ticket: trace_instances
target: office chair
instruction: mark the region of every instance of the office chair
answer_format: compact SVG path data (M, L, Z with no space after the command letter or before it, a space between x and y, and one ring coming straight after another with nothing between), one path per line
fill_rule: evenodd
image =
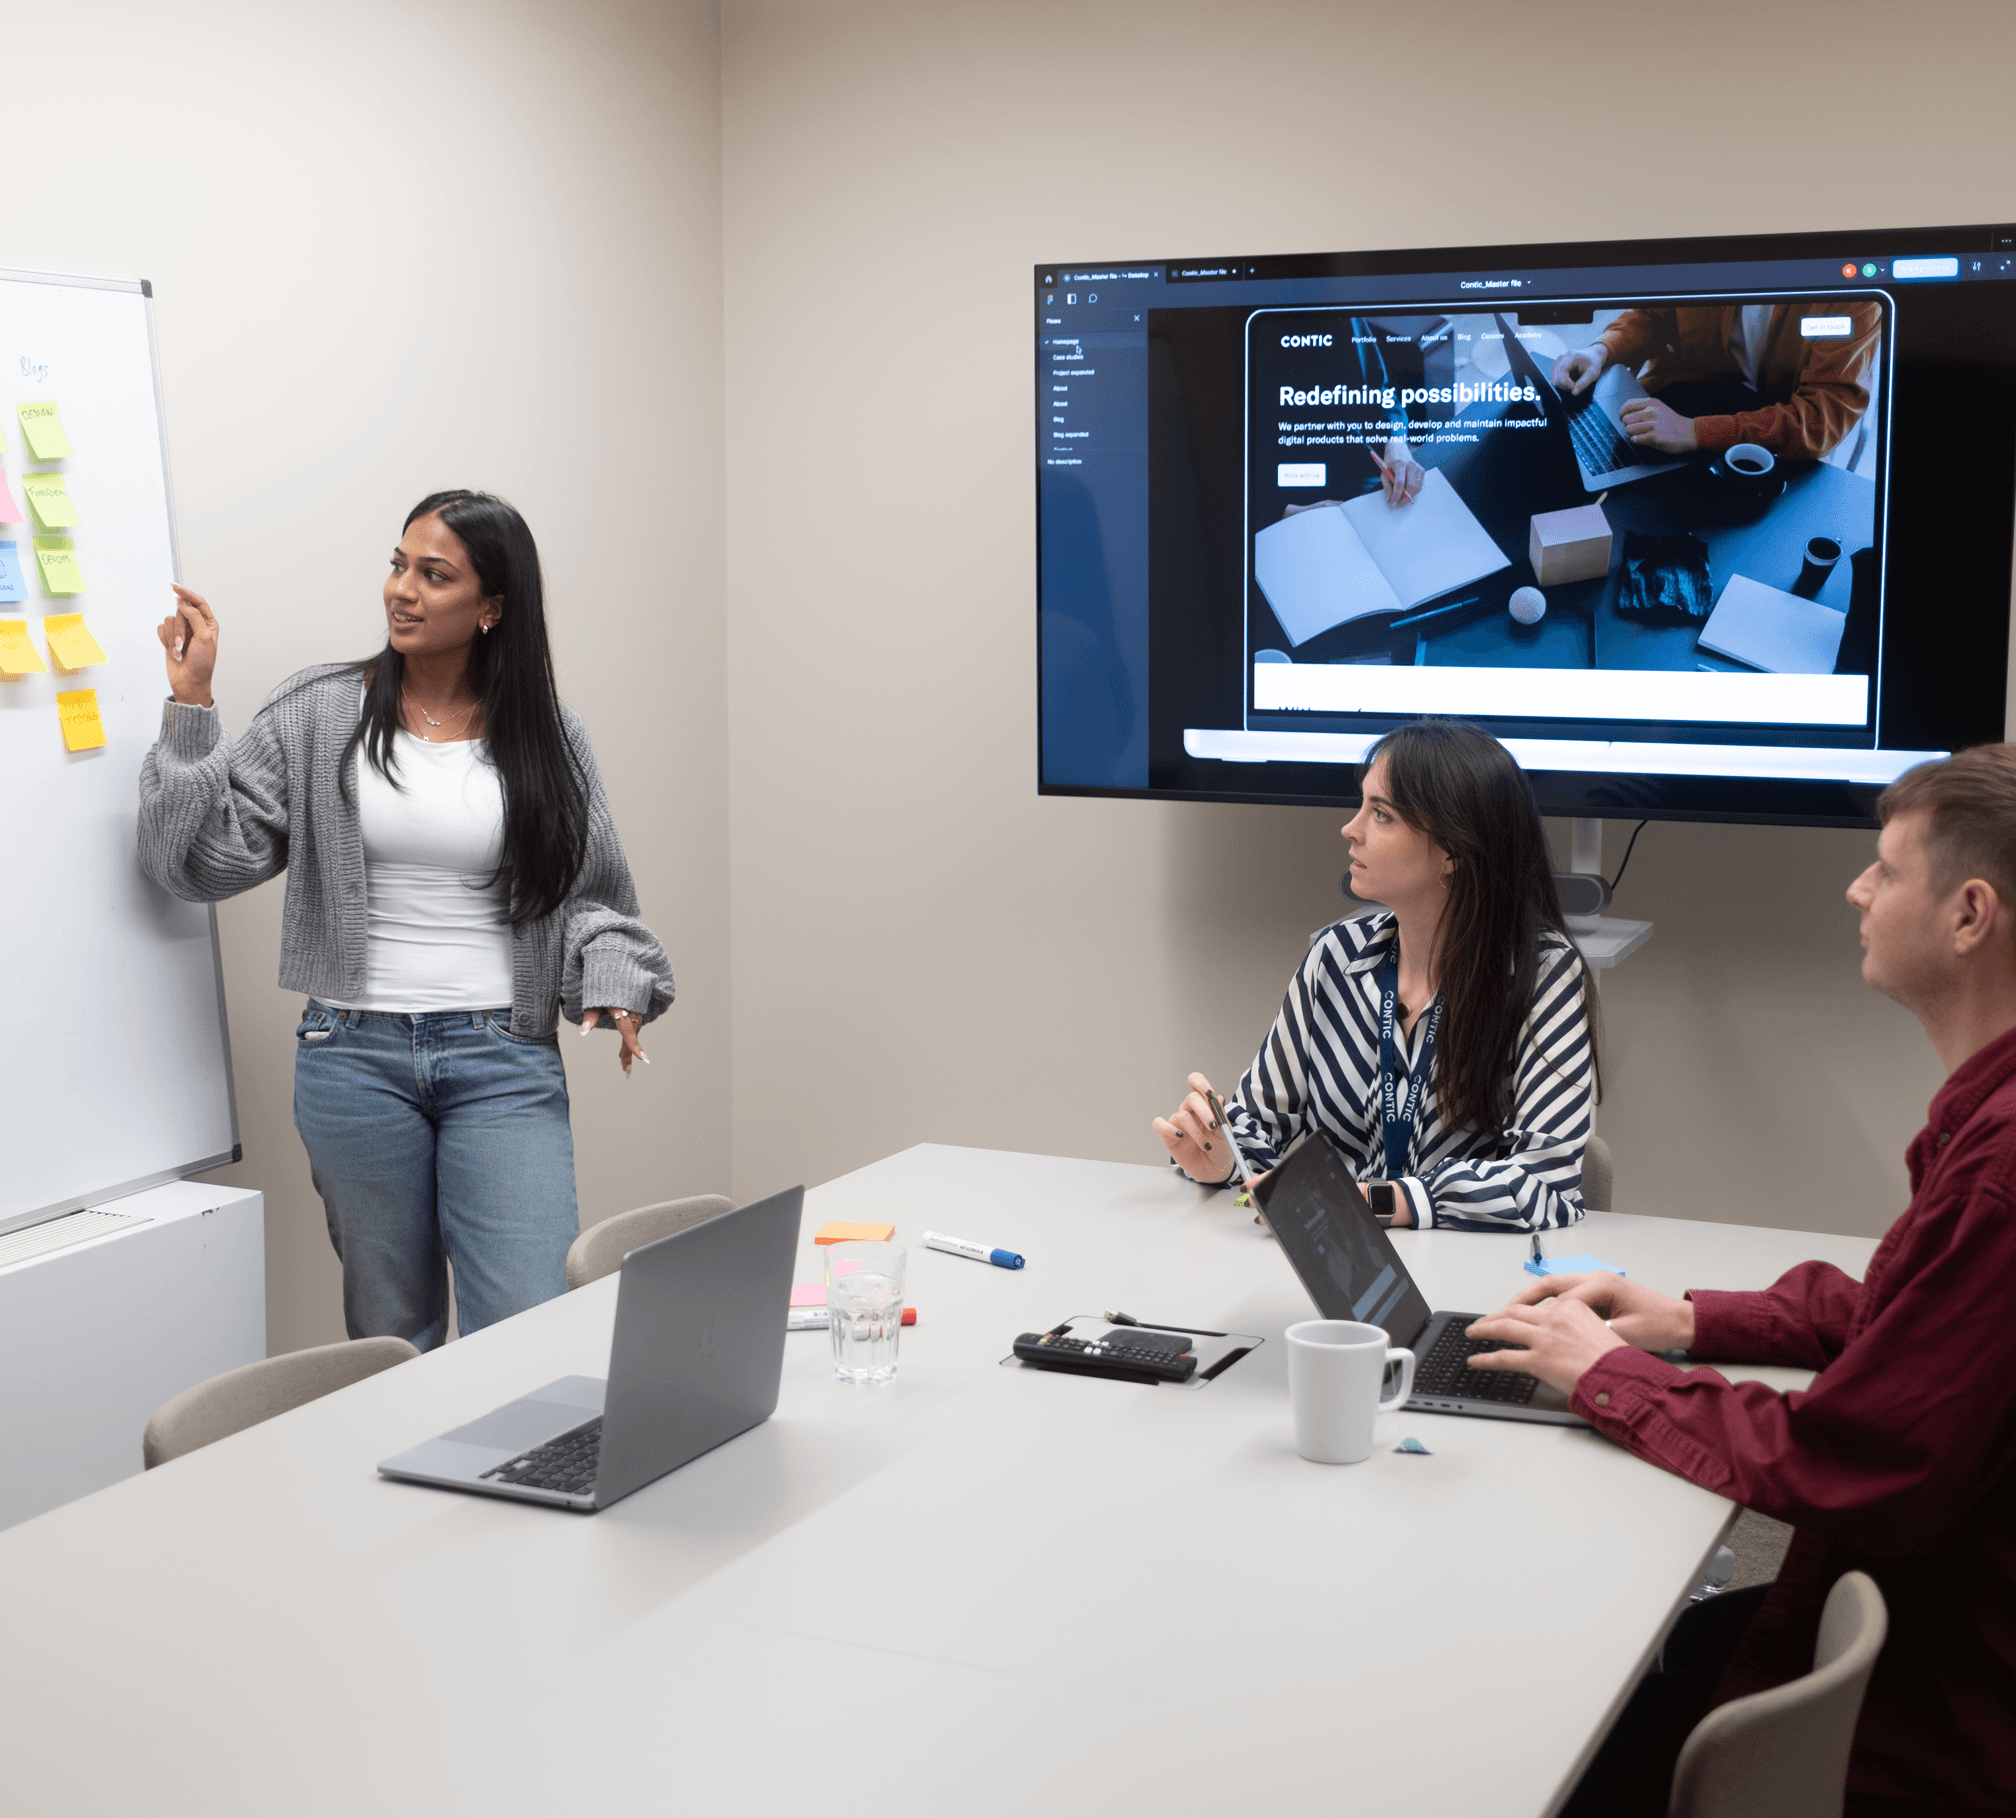
M1585 1211L1607 1211L1613 1209L1614 1169L1611 1151L1605 1141L1592 1133L1586 1147L1582 1175L1582 1197Z
M638 1208L597 1223L581 1233L569 1249L565 1264L568 1287L571 1291L617 1271L627 1252L730 1211L735 1203L722 1195L698 1195Z
M1827 1599L1820 1624L1813 1672L1785 1685L1732 1701L1710 1712L1692 1731L1675 1766L1668 1818L1840 1818L1852 1736L1866 1686L1887 1631L1887 1610L1875 1582L1862 1572L1848 1572L1837 1581Z
M208 1380L178 1394L155 1411L143 1432L143 1461L148 1470L420 1355L415 1346L398 1337L374 1337L308 1349L251 1363Z

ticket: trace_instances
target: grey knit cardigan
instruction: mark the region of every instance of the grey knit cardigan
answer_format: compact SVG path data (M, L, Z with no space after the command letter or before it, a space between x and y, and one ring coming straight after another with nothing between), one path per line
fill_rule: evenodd
M140 778L139 857L148 876L176 896L193 901L220 901L287 871L278 984L314 997L354 1002L366 993L367 909L366 874L356 794L340 787L340 761L361 714L362 676L354 665L305 670L273 694L240 740L226 735L217 711L167 702L160 737L143 761ZM557 911L513 930L512 1032L547 1039L557 1028L556 1011L578 1024L585 1008L627 1009L652 1020L671 1004L675 987L665 950L639 917L639 904L587 735L577 715L563 705L561 718L588 787L589 823L584 866L568 899Z

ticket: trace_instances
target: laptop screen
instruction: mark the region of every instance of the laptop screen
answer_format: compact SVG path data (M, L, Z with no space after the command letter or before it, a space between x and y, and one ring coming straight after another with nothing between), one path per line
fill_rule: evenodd
M1295 1272L1324 1318L1356 1321L1384 1328L1395 1346L1410 1347L1430 1318L1430 1309L1381 1226L1376 1221L1346 1164L1319 1132L1304 1140L1262 1186L1260 1196L1268 1222Z

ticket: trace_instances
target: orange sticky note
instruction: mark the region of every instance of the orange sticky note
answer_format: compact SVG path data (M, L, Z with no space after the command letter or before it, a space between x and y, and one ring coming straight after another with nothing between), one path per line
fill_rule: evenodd
M64 670L74 670L107 662L106 654L88 628L82 614L47 615L43 621L44 636L51 654Z
M0 619L0 673L15 675L46 672L47 667L28 635L26 621L18 619Z
M895 1228L893 1224L852 1223L835 1221L825 1224L813 1239L816 1246L855 1241L888 1241L894 1237Z
M66 747L71 753L106 746L107 738L100 714L95 689L59 692L56 698Z

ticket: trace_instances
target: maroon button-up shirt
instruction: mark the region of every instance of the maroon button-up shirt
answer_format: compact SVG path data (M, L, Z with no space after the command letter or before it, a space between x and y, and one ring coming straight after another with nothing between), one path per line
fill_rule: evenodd
M1879 1246L1861 1285L1825 1263L1804 1263L1761 1293L1694 1292L1697 1356L1801 1366L1820 1372L1809 1390L1782 1394L1759 1384L1733 1384L1711 1369L1680 1370L1630 1347L1609 1351L1579 1379L1573 1407L1636 1455L1798 1529L1783 1566L1719 1691L1725 1700L1810 1672L1820 1610L1835 1579L1852 1568L1870 1574L1888 1602L1889 1636L1868 1689L1850 1761L1850 1794L1969 1810L2016 1811L2016 1031L1966 1060L1933 1101L1928 1124L1907 1151L1913 1200Z

